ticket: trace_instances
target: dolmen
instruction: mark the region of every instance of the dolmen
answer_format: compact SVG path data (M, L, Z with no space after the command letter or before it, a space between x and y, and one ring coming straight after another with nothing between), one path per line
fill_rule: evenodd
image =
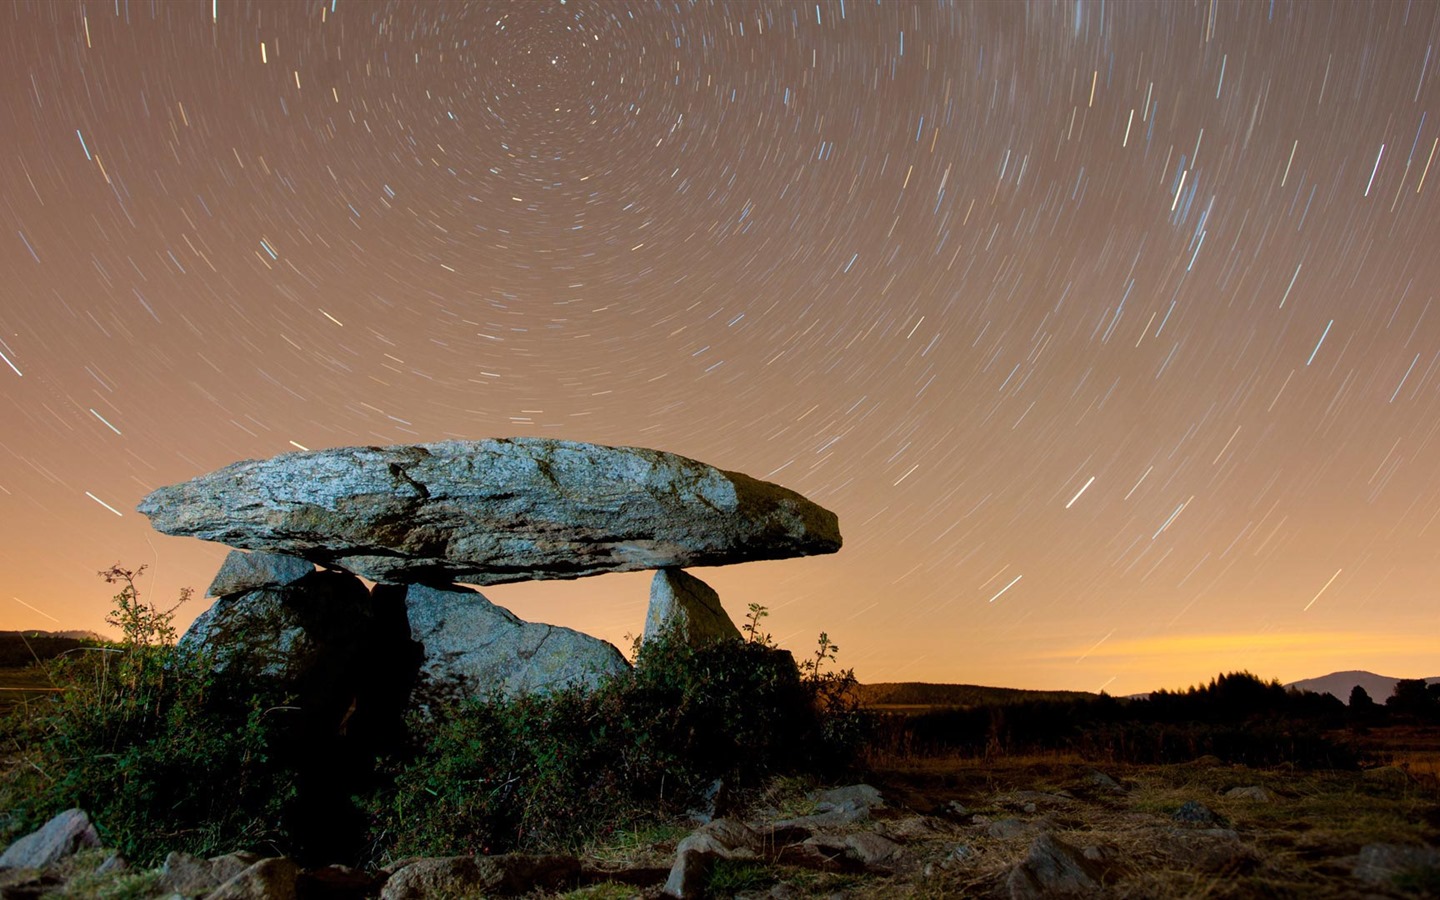
M216 602L185 633L181 645L213 653L215 668L282 677L321 706L340 707L347 718L363 704L389 712L464 697L517 697L579 685L592 687L629 666L619 649L602 640L559 625L526 622L467 587L529 580L572 579L614 572L656 569L644 631L645 641L665 632L691 643L740 638L713 589L682 569L837 552L842 543L835 514L786 488L663 451L536 438L514 438L296 452L241 462L149 494L138 506L159 532L223 543L234 548L207 592Z

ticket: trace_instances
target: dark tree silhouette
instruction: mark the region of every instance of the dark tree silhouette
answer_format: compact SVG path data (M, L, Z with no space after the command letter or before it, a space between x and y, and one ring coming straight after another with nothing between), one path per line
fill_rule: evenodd
M1436 698L1429 692L1426 682L1422 679L1401 679L1396 683L1392 695L1386 702L1387 709L1393 712L1421 717L1430 717L1435 715L1437 709Z

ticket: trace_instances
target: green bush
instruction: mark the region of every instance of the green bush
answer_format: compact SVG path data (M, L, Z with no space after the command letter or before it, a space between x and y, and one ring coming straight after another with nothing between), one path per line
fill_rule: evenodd
M833 773L853 760L861 734L852 673L834 668L835 648L823 634L816 654L799 665L755 627L765 609L752 609L750 639L695 647L659 638L638 648L635 668L592 691L575 689L510 701L493 698L432 707L405 720L406 737L377 764L374 745L338 738L325 716L299 708L291 688L263 675L215 672L215 659L174 645L173 611L142 601L135 581L144 571L114 567L101 575L121 586L110 622L124 633L124 641L72 651L46 665L58 693L23 706L2 724L11 764L0 779L0 844L33 829L64 808L81 807L95 820L104 842L139 865L155 865L172 849L207 856L245 849L284 853L306 861L374 862L414 854L437 855L578 846L692 807L718 778L731 790L757 785L772 775Z
M287 808L294 795L293 777L276 757L286 697L272 687L236 684L216 679L208 659L176 649L170 611L141 602L134 581L144 570L127 571L116 567L101 575L124 584L110 623L121 627L125 641L72 652L46 664L58 693L15 710L3 725L17 763L0 787L0 843L28 831L67 807L83 807L97 824L103 840L139 864L155 864L171 849L207 855L283 841Z
M728 641L697 647L657 638L640 647L633 671L589 692L573 690L507 702L496 698L431 709L431 718L411 717L411 750L391 763L395 787L371 797L376 858L563 848L597 840L638 820L680 812L696 803L716 778L735 788L757 785L768 776L800 772L833 772L853 760L860 734L860 714L843 698L854 682L851 672L824 673L820 665L797 666L789 653L757 642ZM823 640L821 661L834 659Z

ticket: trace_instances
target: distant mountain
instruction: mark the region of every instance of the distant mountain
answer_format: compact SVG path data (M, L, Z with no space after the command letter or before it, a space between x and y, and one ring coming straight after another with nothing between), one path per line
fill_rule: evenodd
M1347 703L1354 687L1359 684L1376 703L1382 704L1390 697L1399 678L1380 675L1366 671L1342 671L1314 678L1301 680L1285 685L1287 687L1319 693L1328 693ZM1440 676L1424 679L1429 683L1440 682Z
M1070 691L1042 691L959 684L942 684L913 682L862 684L857 686L857 695L861 705L868 707L887 706L934 707L967 707L1039 700L1068 700L1096 697L1092 693Z

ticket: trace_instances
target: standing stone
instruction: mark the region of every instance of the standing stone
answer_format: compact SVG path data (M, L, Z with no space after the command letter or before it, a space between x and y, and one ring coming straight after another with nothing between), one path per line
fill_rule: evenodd
M207 591L206 596L219 597L241 592L289 585L315 570L313 564L300 558L281 554L258 552L248 553L233 549L227 556Z
M179 642L181 649L207 653L216 672L242 683L253 678L276 682L294 697L299 710L288 714L306 736L303 744L319 749L344 733L356 748L390 740L401 717L420 659L419 648L411 642L403 602L372 593L352 574L330 571L314 571L289 584L222 596L194 622Z
M696 646L724 640L741 640L740 633L721 605L718 594L706 583L680 569L663 568L656 571L652 583L643 639L648 641L668 633L684 644Z
M412 639L423 647L416 697L422 706L438 700L488 696L492 691L508 699L578 685L593 689L606 678L626 672L630 665L612 644L571 629L521 620L511 612L490 602L481 593L454 586L446 588L423 585L376 585L375 595L401 595L408 615Z
M160 532L211 540L246 549L287 554L352 572L378 582L492 584L534 579L570 579L616 571L722 564L835 552L842 545L836 516L791 490L665 452L535 438L517 438L470 442L456 441L393 447L356 447L283 454L268 460L239 462L187 482L157 489L138 506Z

